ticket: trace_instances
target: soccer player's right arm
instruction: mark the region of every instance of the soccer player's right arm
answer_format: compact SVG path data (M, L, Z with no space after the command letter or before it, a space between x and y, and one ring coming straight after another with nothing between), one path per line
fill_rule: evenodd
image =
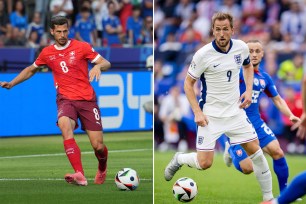
M184 84L184 90L187 98L190 104L195 116L194 119L195 123L200 126L205 126L208 124L208 120L200 108L197 101L196 96L194 89L194 85L196 81L197 80L193 78L188 74L187 73Z
M9 89L18 84L21 83L26 80L33 76L36 73L37 69L33 64L32 64L21 71L12 81L8 82L0 82L0 86L3 88L5 88Z
M185 79L184 86L184 90L187 98L189 102L194 113L198 112L202 112L202 110L200 108L196 99L196 97L194 89L194 85L196 81L197 80L191 77L192 76L187 75Z
M195 83L200 77L205 70L206 65L203 59L204 54L200 54L199 50L194 56L188 70L188 73L185 79L184 86L185 93L188 100L194 113L195 117L194 119L197 125L201 126L205 126L209 123L207 118L202 111L198 104L198 103L194 89L194 85Z

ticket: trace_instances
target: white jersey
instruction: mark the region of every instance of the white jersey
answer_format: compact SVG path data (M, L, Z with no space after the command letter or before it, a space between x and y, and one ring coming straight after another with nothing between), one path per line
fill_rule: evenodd
M242 65L246 65L250 63L248 46L243 41L231 39L230 42L230 47L228 52L224 52L218 48L215 41L212 42L206 45L196 52L190 65L188 72L189 76L195 79L200 79L202 83L202 94L200 102L201 107L203 106L202 110L206 115L214 117L228 117L236 115L239 113L239 99L240 95L239 88L239 73Z

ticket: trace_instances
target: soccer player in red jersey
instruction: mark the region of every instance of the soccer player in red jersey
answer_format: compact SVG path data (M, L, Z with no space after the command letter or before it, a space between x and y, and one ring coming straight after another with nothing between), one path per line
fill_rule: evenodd
M81 122L82 129L86 131L99 163L97 173L95 179L95 184L101 184L105 182L108 152L107 148L103 142L103 137L102 126L99 108L97 104L95 92L90 84L94 79L98 80L102 71L106 71L111 67L110 62L105 59L99 54L87 43L71 39L68 39L68 19L62 16L56 16L51 19L50 28L50 32L54 38L55 44L49 46L44 48L34 63L26 68L10 82L0 82L0 86L4 88L9 89L33 76L40 65L47 65L52 71L57 92L58 125L62 133L65 152L75 172L74 174L65 174L65 179L68 183L85 186L87 185L87 181L84 175L81 159L81 152L74 138L73 132L78 126L78 117ZM88 73L88 60L96 64Z

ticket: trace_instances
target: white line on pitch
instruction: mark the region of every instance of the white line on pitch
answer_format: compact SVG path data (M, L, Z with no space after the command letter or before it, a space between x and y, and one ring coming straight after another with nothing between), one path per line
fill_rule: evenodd
M0 178L0 181L64 181L64 178ZM152 179L148 178L140 178L140 180L147 181L152 181ZM105 179L108 181L112 181L115 179ZM95 180L93 179L86 179L89 180Z
M55 153L53 154L44 154L28 155L24 155L10 156L6 156L0 157L0 159L9 159L20 158L24 158L41 157L46 157L59 156L63 156L67 154L63 153ZM113 153L130 152L135 152L148 151L153 149L127 149L125 150L110 150L109 153ZM82 154L93 154L93 151L89 151L91 152L82 152Z

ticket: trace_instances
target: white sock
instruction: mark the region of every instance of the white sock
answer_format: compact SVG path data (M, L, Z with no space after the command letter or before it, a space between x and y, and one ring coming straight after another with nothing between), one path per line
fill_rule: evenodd
M263 200L266 201L270 200L273 198L272 187L272 178L270 170L266 159L261 149L260 148L257 152L252 155L249 156L253 164L253 167L255 175L260 185L263 195Z
M183 154L179 154L178 157L178 162L180 165L184 165L185 164L189 166L190 167L197 168L195 169L201 170L202 170L202 169L199 164L197 158L197 153L185 153Z

